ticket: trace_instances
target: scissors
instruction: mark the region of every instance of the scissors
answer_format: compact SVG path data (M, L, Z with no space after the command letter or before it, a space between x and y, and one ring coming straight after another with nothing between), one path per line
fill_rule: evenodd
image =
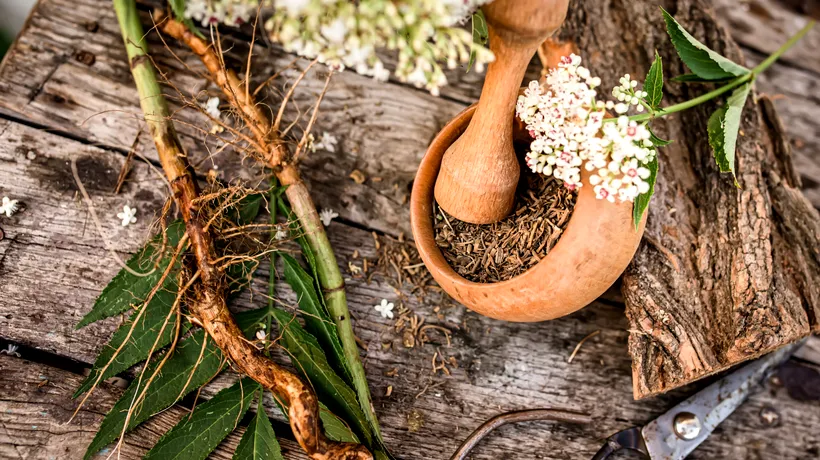
M716 427L740 406L749 396L753 388L765 379L769 372L787 360L804 343L804 340L771 353L749 364L702 390L642 427L633 427L614 434L607 439L605 444L595 455L592 460L604 460L615 452L625 449L636 451L646 458L652 460L679 460L685 458L711 434Z

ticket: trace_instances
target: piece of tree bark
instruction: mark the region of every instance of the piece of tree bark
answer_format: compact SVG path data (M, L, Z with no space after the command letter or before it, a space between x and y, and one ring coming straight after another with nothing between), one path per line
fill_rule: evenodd
M706 122L719 103L710 103L652 124L659 136L676 140L671 146L660 149L660 169L643 244L623 278L623 290L630 327L629 350L633 360L633 392L638 399L670 390L785 345L818 330L820 307L820 215L798 191L799 179L791 164L790 148L770 101L752 96L745 106L737 148L737 176L740 188L734 186L730 176L719 174L707 140ZM663 58L665 74L669 77L687 72L667 38L663 21L654 1L635 2L577 2L571 11L561 37L574 38L592 71L610 83L625 72L640 80L648 69L656 48ZM744 61L739 49L702 3L696 0L663 1L665 7L691 33L709 47L737 62ZM665 84L665 105L683 101L705 91L702 85Z

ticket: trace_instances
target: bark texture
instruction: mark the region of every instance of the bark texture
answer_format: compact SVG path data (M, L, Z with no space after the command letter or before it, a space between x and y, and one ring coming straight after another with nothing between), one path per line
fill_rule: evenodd
M629 350L633 360L633 392L637 399L664 392L773 350L818 330L820 263L820 216L797 189L801 185L792 165L790 147L770 101L753 96L746 102L737 147L738 188L733 186L731 177L719 174L707 140L706 122L718 103L710 103L652 124L657 134L676 142L660 150L660 170L643 244L623 278L623 290L630 327ZM660 13L654 2L576 2L561 35L575 40L589 67L607 82L616 81L619 74L629 73L639 79L646 74L656 49L664 59L664 74L669 77L688 72L668 40ZM742 64L740 50L702 2L690 0L660 2L691 33L710 48ZM681 102L705 91L703 86L666 83L665 105Z

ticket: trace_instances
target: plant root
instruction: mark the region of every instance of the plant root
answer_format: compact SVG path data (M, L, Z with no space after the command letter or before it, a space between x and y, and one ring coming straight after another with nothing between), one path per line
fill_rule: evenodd
M173 196L185 224L191 250L199 277L189 296L188 309L190 313L239 371L243 372L288 402L291 428L297 441L313 460L344 459L373 459L365 447L358 444L333 442L325 436L320 421L318 400L312 389L293 373L277 364L246 340L226 305L226 277L224 271L216 262L214 243L198 201L199 191L189 165L170 118L170 112L157 80L156 70L148 54L135 2L115 1L115 7L128 54L130 68L139 92L141 105L163 169L171 185Z
M254 156L273 171L280 185L286 187L285 194L310 246L316 256L319 282L323 290L330 315L335 321L349 369L355 381L366 381L348 311L343 279L339 270L335 256L308 190L296 166L296 156L304 146L322 98L328 86L327 80L315 107L308 126L305 130L295 154L291 155L279 129L280 114L273 123L253 98L246 87L233 70L226 68L220 50L214 50L219 46L219 42L214 46L192 33L186 26L170 17L162 10L155 10L153 19L159 30L184 43L199 57L209 72L213 81L218 85L254 137L254 141L249 143ZM367 385L355 385L356 392L364 413L369 420L376 436L380 438L378 424L370 406L370 395ZM301 74L282 102L281 112L297 84L312 66L315 60Z

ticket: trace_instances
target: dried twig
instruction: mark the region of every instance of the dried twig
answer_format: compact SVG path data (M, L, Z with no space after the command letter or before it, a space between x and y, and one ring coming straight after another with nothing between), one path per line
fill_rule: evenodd
M493 417L483 424L472 433L468 437L451 457L450 460L462 460L466 459L471 450L492 431L506 424L531 421L538 421L545 420L579 424L588 424L593 419L588 415L572 411L552 409L532 409L530 410L514 411L498 415Z
M589 339L599 334L601 330L597 330L585 336L579 343L578 343L569 357L567 361L569 363L571 363L581 348L584 343Z

